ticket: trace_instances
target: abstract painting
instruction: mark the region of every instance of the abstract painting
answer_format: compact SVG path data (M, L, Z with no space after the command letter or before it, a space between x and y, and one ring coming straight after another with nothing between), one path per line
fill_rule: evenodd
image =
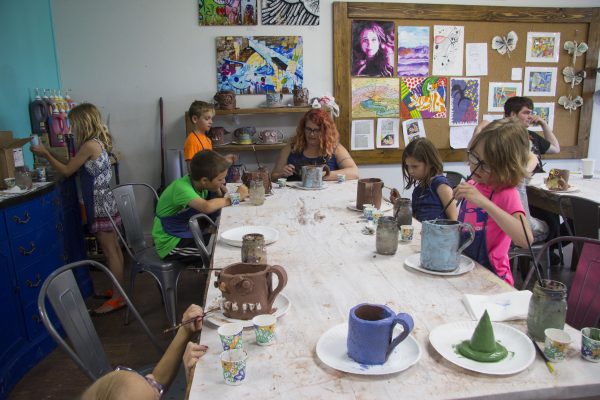
M456 26L434 25L433 42L433 64L432 75L451 75L458 76L463 75L464 34L464 26Z
M524 96L554 96L555 94L557 75L557 68L553 67L548 68L542 67L525 67L524 88Z
M292 93L295 84L302 88L303 76L303 42L301 36L272 36L250 37L229 37L217 37L216 43L217 77L217 91L231 90L238 94L288 93Z
M257 25L257 0L198 0L199 8L198 16L200 25L210 26L213 25Z
M522 90L522 84L519 82L489 82L488 99L488 112L504 112L504 104L510 97L521 96Z
M479 107L480 91L480 78L450 78L450 119L449 123L451 126L466 125L476 125L478 122Z
M319 15L320 17L319 4L320 0L262 0L261 15L261 20L263 25L319 25Z
M402 119L419 118L447 118L446 104L447 82L447 78L430 76L432 77L402 77L400 90L401 94L401 100L400 107Z
M546 103L534 103L534 109L532 110L534 114L545 120L551 130L553 130L554 115L555 107L555 103L551 102ZM529 130L536 131L543 131L541 125L533 124L528 127Z
M536 62L557 63L559 59L560 45L560 32L528 32L527 37L526 62Z
M424 77L429 75L429 57L430 53L429 44L429 32L430 28L427 26L398 26L397 30L398 46L397 76L419 76Z
M352 76L386 77L390 77L394 76L394 59L395 27L394 22L384 21L362 21L358 20L352 22L352 67L351 72Z
M399 83L397 78L356 78L352 80L352 118L391 117L397 117L399 114Z

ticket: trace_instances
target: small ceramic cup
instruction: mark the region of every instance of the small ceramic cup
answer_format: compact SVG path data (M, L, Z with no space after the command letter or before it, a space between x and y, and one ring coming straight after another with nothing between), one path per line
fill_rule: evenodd
M226 350L221 353L220 357L223 373L223 377L226 384L231 385L240 385L245 381L246 375L247 352L242 349L234 349L232 350Z
M239 205L240 203L240 194L236 192L232 193L230 193L229 196L231 201L231 205L234 206Z
M16 179L14 177L4 178L4 182L7 188L10 189L14 187L16 183Z
M345 174L337 174L337 182L340 183L344 183L346 181L346 177Z
M219 327L218 331L221 341L224 350L237 349L242 349L242 339L243 325L240 323L226 323Z
M285 188L287 182L287 178L278 178L277 183L279 188Z
M581 353L583 358L589 361L594 362L600 362L600 329L596 328L586 327L581 330L582 336L582 342Z
M379 220L383 215L383 213L382 211L377 209L373 209L372 214L373 222L376 226L378 224Z
M374 209L375 209L374 205L370 204L363 204L363 216L367 219L372 219L372 214Z
M552 328L548 328L544 330L545 334L545 340L544 353L550 361L555 362L563 361L566 357L569 345L572 340L569 334L565 331L561 329Z
M276 340L275 332L276 324L276 317L270 314L264 314L262 315L255 316L252 320L256 337L256 343L262 346L266 346L274 344Z
M414 227L411 225L401 225L400 230L400 235L401 241L408 242L413 240L414 231Z

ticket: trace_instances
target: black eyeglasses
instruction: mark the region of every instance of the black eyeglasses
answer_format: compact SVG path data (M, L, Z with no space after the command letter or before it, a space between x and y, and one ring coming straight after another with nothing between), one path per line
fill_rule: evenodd
M467 152L468 158L468 162L473 165L478 166L485 172L487 173L491 173L491 167L478 157L475 153L469 151Z
M320 135L321 131L321 127L313 129L308 127L306 127L304 128L306 134Z
M163 397L162 396L164 392L164 386L152 378L151 378L147 376L143 376L146 381L159 393L159 399ZM137 371L126 366L120 365L116 367L115 367L114 371L123 371L121 370L133 372L139 374ZM141 373L140 376L142 376Z

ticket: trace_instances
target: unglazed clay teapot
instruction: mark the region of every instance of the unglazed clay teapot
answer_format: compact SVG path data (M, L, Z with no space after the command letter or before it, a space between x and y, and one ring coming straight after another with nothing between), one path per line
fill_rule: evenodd
M262 180L265 188L265 194L270 194L272 187L270 179L270 175L268 169L265 167L260 167L254 171L244 171L242 175L242 183L249 187L252 180Z
M214 95L214 99L218 104L218 109L225 110L231 110L236 108L236 103L235 92L226 90L218 92Z
M237 263L225 267L218 275L215 285L222 293L223 299L223 312L226 317L244 320L248 320L257 315L271 313L274 300L287 283L287 274L283 267L276 265L245 263ZM278 275L278 286L273 290L272 274Z

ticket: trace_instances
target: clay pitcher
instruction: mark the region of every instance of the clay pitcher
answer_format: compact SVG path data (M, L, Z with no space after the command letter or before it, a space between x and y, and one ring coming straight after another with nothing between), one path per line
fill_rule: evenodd
M358 210L362 210L364 204L373 204L375 208L380 209L382 200L382 192L384 184L382 180L378 178L367 178L358 180L357 193L356 207Z
M225 141L224 136L229 133L224 127L213 127L209 130L208 135L211 139L213 145L220 145L224 144Z
M271 313L273 303L276 297L287 284L287 274L283 267L276 265L245 263L237 263L225 267L220 273L215 284L220 290L224 298L223 307L224 315L229 318L248 320L257 315ZM278 281L277 287L273 289L272 274L277 275Z
M265 189L265 194L270 194L272 188L269 171L266 167L260 167L254 171L244 171L242 175L242 182L248 187L250 187L250 181L255 180L262 179Z
M236 108L236 103L235 92L226 90L224 91L220 91L214 95L214 99L217 103L218 109L225 110L231 110Z
M302 186L306 188L320 188L323 184L322 180L323 176L327 176L329 173L329 167L326 165L306 165L301 167Z
M297 87L299 86L294 85L294 88L292 92L293 94L293 102L294 106L308 106L309 92L307 88Z
M459 267L460 261L460 256L463 250L469 246L474 240L474 228L469 224L451 220L437 219L438 220L422 221L421 244L421 252L420 261L423 268L434 271L443 272L450 272L455 270ZM465 230L469 237L463 241L462 234Z

